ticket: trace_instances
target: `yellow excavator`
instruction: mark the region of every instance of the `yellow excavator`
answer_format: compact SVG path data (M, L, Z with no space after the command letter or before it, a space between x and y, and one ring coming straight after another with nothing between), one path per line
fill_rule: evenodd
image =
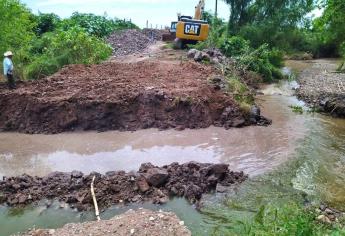
M195 14L193 19L191 16L178 16L178 21L176 24L176 38L174 43L176 48L183 49L186 44L194 44L199 41L203 41L207 40L209 32L209 25L207 21L202 20L205 4L205 0L200 0L198 4L195 8Z

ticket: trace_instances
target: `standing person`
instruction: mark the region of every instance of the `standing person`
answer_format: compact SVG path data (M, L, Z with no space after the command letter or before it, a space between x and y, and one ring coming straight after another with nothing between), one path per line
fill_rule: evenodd
M9 52L4 53L4 57L5 57L3 62L4 74L7 79L9 89L14 89L16 88L15 81L13 76L13 72L14 68L12 60L13 53L11 51L7 51Z

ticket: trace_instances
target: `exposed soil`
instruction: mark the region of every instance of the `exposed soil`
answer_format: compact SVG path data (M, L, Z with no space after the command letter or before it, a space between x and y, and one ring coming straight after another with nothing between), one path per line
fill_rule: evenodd
M236 127L259 123L244 114L231 96L213 85L209 83L209 79L217 76L218 72L211 66L193 62L159 61L153 59L132 63L110 62L99 65L71 65L64 68L53 76L36 81L19 83L18 89L10 91L2 84L0 88L0 130L7 131L16 131L30 133L56 133L77 130L96 130L101 131L112 130L133 131L138 129L153 128L165 129L174 128L181 130L187 128L205 128L213 125L227 128ZM257 117L258 122L262 117Z
M174 213L160 212L153 212L149 210L141 209L136 211L132 210L113 218L113 219L96 222L90 222L79 224L66 224L63 228L55 230L33 230L21 235L24 236L84 236L88 235L97 236L111 236L115 235L120 236L136 235L145 236L191 236L191 233L184 224Z
M330 63L329 60L317 60L312 62L312 66L304 70L299 74L298 79L300 87L297 91L298 97L303 100L316 109L338 117L345 117L345 73L337 73L335 72L337 65L336 61Z
M125 171L109 172L104 175L93 173L89 175L84 175L80 172L75 171L71 173L66 173L56 172L42 178L25 175L17 177L4 178L0 183L0 205L5 203L11 206L22 206L37 202L43 199L57 200L69 204L72 208L76 208L81 211L85 210L89 210L93 208L92 197L90 191L90 186L93 176L96 176L95 185L95 192L99 206L103 209L115 204L124 204L128 203L149 201L158 204L162 204L167 202L171 196L175 196L184 197L192 203L198 203L204 193L209 193L217 189L224 189L224 186L229 186L240 183L247 179L247 175L242 172L233 172L228 169L228 165L222 164L204 164L193 162L180 165L176 163L160 168L148 163L142 164L138 172L125 173ZM52 204L48 201L47 205Z

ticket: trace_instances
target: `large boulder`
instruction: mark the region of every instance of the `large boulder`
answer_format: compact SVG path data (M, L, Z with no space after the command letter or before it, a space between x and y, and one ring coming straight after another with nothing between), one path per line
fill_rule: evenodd
M209 176L214 175L216 178L221 179L225 176L228 171L228 169L229 165L225 164L216 164L209 166L207 169L207 176Z
M148 170L147 171L146 173L142 174L146 180L149 184L155 187L157 187L161 186L166 183L169 177L167 170L160 168L152 168Z

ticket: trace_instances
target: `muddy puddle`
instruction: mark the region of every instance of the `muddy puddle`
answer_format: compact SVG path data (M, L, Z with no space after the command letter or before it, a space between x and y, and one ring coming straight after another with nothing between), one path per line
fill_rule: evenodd
M279 84L269 85L262 88L263 95L258 96L258 102L262 108L263 115L272 119L274 123L268 127L250 127L228 130L212 127L207 129L178 131L171 130L163 131L152 129L132 132L78 133L51 135L30 135L11 133L0 133L0 175L12 176L24 173L41 176L53 171L65 171L80 170L84 172L97 171L103 173L110 170L135 170L144 162L151 162L156 165L169 164L176 161L181 163L194 160L200 162L227 162L233 170L242 170L250 175L252 179L240 187L236 194L230 197L224 208L222 195L213 195L206 198L206 210L200 213L182 199L176 199L161 208L174 211L196 235L208 235L224 227L230 227L239 219L254 213L261 205L273 201L278 202L293 199L305 202L305 193L310 198L325 202L334 207L345 210L345 120L308 112L304 104L293 96L295 82L284 82ZM61 209L57 206L55 210L32 208L18 213L4 207L0 208L0 236L26 229L32 225L55 228L61 226L67 222L77 222L93 219L92 213L78 213L68 209ZM310 66L312 62L288 62L287 65L297 72ZM103 213L105 218L109 218L127 209L114 207ZM303 114L294 113L290 106L301 106L304 110ZM229 213L234 220L230 222L225 220ZM147 204L143 207L155 209L152 205ZM24 227L16 228L19 222ZM134 208L139 206L128 206Z

